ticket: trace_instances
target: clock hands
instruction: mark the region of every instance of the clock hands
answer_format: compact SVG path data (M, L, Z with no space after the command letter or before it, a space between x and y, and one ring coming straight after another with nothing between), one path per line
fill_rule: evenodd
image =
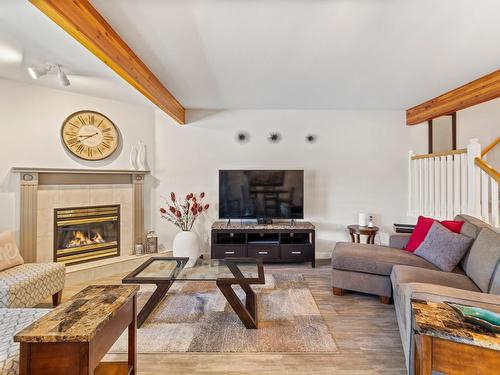
M89 138L99 134L99 132L96 132L96 133L89 135L84 136L80 135L78 137L83 139L79 139L81 140L87 139Z

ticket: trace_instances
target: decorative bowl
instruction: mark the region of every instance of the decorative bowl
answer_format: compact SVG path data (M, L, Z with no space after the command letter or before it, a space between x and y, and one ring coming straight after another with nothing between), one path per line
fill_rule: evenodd
M495 333L500 333L500 314L481 308L477 307L464 305L451 302L444 302L452 308L466 321L473 324L479 325Z

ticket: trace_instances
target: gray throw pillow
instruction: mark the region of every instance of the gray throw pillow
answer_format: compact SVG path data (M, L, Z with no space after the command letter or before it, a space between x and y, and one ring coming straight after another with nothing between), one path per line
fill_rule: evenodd
M434 222L424 240L415 251L414 254L420 256L440 269L444 271L451 272L458 264L468 250L473 240L473 239L463 235L452 232L439 223L438 222Z

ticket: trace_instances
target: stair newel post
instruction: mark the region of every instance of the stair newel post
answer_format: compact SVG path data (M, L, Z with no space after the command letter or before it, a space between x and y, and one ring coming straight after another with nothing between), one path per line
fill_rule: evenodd
M411 150L408 153L408 216L410 217L415 216L415 210L416 210L414 202L416 191L415 193L414 188L415 172L413 166L413 162L412 157L415 156L415 151Z
M467 172L468 180L468 208L467 210L470 215L480 218L481 217L480 196L480 192L481 184L480 179L481 177L479 168L476 167L475 162L476 157L481 157L481 146L476 138L472 138L467 147L467 164L468 174Z

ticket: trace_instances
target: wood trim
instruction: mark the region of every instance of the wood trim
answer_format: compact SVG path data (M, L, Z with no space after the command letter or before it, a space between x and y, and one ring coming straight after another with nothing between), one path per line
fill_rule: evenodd
M185 109L143 62L139 58L118 34L92 5L88 0L74 0L70 1L50 0L30 0L30 2L51 19L130 84L181 125L185 123Z
M38 192L38 173L21 173L20 180L20 253L26 263L32 263L37 261L36 257L37 239L37 212L38 206L37 202Z
M475 161L475 165L477 166L492 178L497 182L500 183L500 173L495 169L480 158L476 156Z
M460 149L458 150L453 150L442 152L426 154L412 156L411 159L414 160L429 158L444 156L460 154L468 152L467 151L467 149Z
M133 179L133 221L134 245L139 244L144 244L145 240L144 213L144 176L140 175L136 175Z
M452 118L452 149L455 150L457 149L457 119L456 112L455 112L451 114Z
M16 173L43 173L48 174L50 173L59 174L63 173L68 174L116 174L121 175L125 174L134 175L143 175L150 174L150 170L132 170L122 169L118 170L104 169L87 169L55 168L39 168L19 167L15 167L10 170Z
M406 121L407 125L414 125L419 124L431 119L475 105L500 97L500 70L495 71L458 88L411 108L406 111Z
M433 123L432 119L430 120L428 120L428 153L431 154L433 153Z
M481 158L482 158L488 153L497 145L500 143L500 136L499 136L491 143L482 150L481 154Z

